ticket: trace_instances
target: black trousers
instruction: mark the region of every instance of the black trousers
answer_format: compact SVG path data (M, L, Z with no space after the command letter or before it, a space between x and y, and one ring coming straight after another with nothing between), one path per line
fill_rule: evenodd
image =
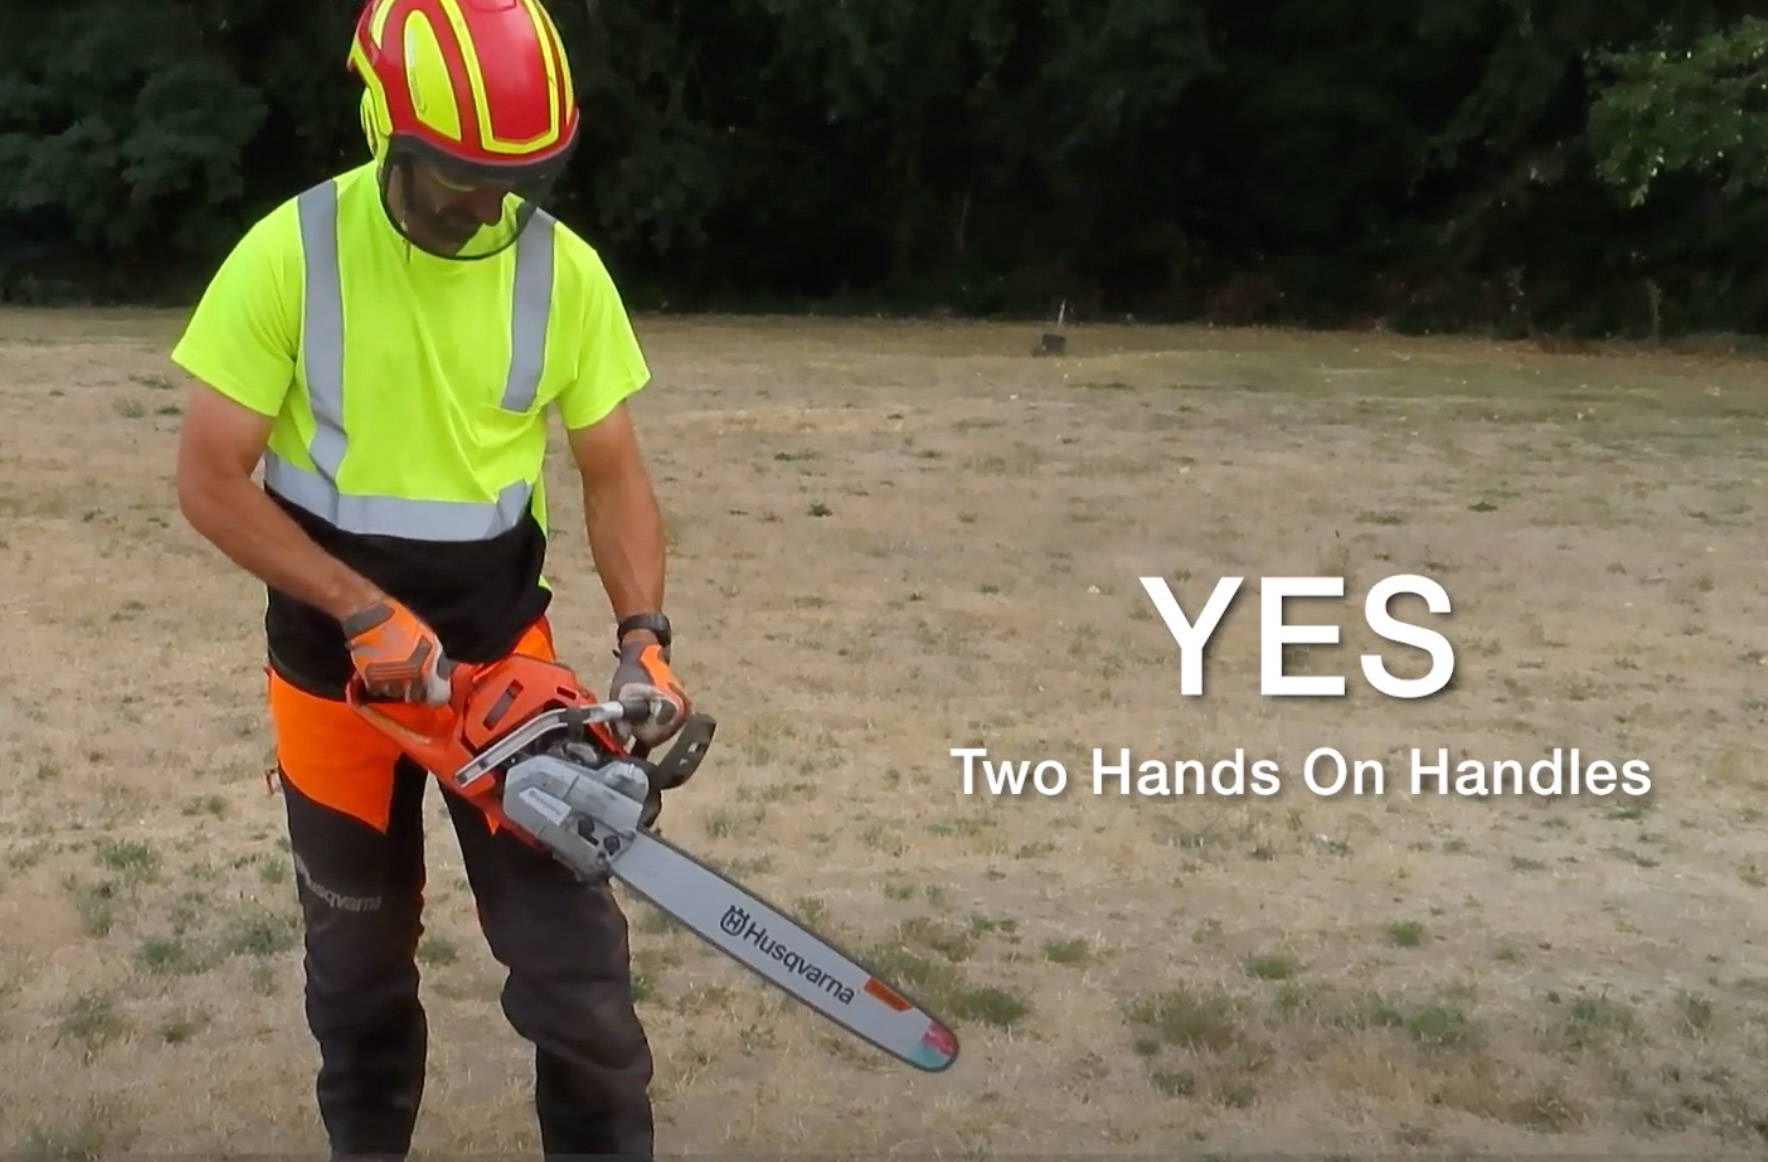
M315 1095L333 1155L403 1156L408 1153L424 1089L429 1024L419 998L416 950L421 932L424 883L422 804L432 778L403 758L396 769L390 821L385 832L318 803L281 779L304 922L305 1011L321 1057ZM501 1005L511 1026L534 1046L534 1105L544 1154L649 1159L653 1152L653 1120L648 1091L653 1069L652 1054L632 1000L627 923L607 883L584 884L560 863L506 832L493 833L481 813L438 787L448 805L483 934L493 955L507 970Z

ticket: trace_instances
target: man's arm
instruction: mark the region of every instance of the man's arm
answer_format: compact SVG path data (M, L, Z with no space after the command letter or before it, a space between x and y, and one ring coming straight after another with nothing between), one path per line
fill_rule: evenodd
M593 558L617 621L639 612L662 612L664 599L666 556L661 514L625 403L620 403L594 424L567 431L582 483L586 525ZM635 628L619 640L619 662L608 688L610 698L645 697L653 700L652 718L629 729L633 740L648 748L659 745L681 728L693 704L669 664L668 651L651 630Z
M268 585L322 610L340 621L382 599L379 589L320 548L251 478L267 442L272 420L235 402L199 381L192 381L187 394L177 459L176 480L181 510L190 525L238 565Z
M591 552L616 621L635 613L663 610L666 556L660 508L642 458L629 412L623 402L590 426L568 431L568 442L580 474L587 534ZM648 630L634 630L627 641L656 640Z

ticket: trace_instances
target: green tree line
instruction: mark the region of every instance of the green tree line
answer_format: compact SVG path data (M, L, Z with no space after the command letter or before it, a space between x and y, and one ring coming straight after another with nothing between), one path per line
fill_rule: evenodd
M1535 333L1659 335L1697 329L1768 330L1768 110L1768 23L1736 0L751 0L551 0L571 54L585 119L584 140L554 208L600 248L638 308L875 310L1044 315L1065 301L1072 315ZM187 302L249 221L326 174L364 160L353 81L343 69L356 0L67 0L45 7L0 0L0 298L17 302Z

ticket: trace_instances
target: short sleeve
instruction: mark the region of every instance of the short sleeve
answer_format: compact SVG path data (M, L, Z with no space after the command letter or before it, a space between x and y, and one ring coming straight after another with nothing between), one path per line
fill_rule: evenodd
M597 254L585 245L577 244L578 259L571 264L577 275L571 295L557 304L576 325L578 349L573 373L559 392L555 400L563 424L569 431L584 428L600 421L649 381L650 371L617 287Z
M299 237L295 219L287 206L257 222L227 256L207 287L171 354L172 361L190 374L258 414L276 416L293 381L298 356L300 287Z

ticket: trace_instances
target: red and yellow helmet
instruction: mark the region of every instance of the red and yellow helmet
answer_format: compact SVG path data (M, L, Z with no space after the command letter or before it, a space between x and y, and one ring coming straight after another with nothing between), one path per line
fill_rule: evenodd
M578 140L579 116L568 59L558 30L539 0L367 0L359 16L348 65L366 86L360 107L364 133L381 166L381 187L390 217L405 237L423 249L452 258L483 258L509 247L565 169Z

